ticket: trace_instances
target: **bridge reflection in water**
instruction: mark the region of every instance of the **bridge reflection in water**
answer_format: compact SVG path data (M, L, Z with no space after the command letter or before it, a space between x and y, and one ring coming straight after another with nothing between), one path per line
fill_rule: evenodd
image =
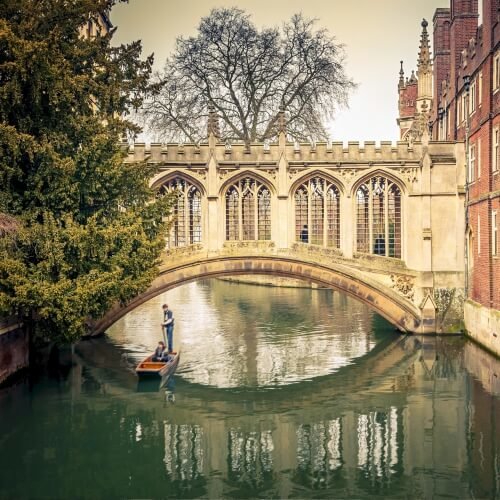
M128 325L108 339L93 340L78 345L72 370L58 382L41 382L28 397L20 388L0 395L0 425L7 430L0 441L0 496L21 497L34 486L31 496L67 497L76 492L85 492L85 496L138 497L341 497L494 498L499 496L500 458L500 362L463 338L400 337L388 330L367 310L359 311L357 303L346 302L342 326L335 323L329 332L333 339L349 319L367 329L364 336L353 328L353 338L337 345L345 362L331 366L328 374L320 370L303 379L300 365L290 365L292 383L280 377L281 371L265 365L256 367L268 372L262 380L255 376L252 357L271 345L275 356L281 342L291 351L303 348L293 322L273 334L259 326L275 320L279 301L304 306L308 320L317 327L319 344L310 348L316 363L327 362L330 351L320 356L323 340L322 321L331 321L332 307L340 317L339 297L329 291L283 290L267 291L269 313L255 319L249 298L258 301L261 288L214 283L198 287L210 296L209 309L217 310L218 299L227 308L228 316L222 317L217 330L222 337L217 348L202 339L209 358L220 348L239 353L245 345L245 354L223 365L224 376L194 369L186 346L199 332L189 331L181 310L176 310L178 335L186 354L186 363L167 392L137 393L137 381L126 359L142 356L141 348L156 340L158 319L149 320L154 331L149 338L146 315L127 319ZM230 322L230 308L242 310L253 338ZM234 290L227 302L212 291ZM230 383L238 368L245 374L238 379L244 386ZM180 296L169 293L168 301L182 303ZM133 338L135 328L142 331L143 338ZM31 482L18 481L29 472ZM197 294L196 308L205 307ZM288 331L289 344L279 334ZM225 334L230 331L235 338L230 341ZM316 310L313 301L324 301ZM178 293L191 295L187 288ZM283 364L289 355L281 354Z
M212 388L176 380L174 403L138 393L132 401L123 386L135 384L133 378L101 387L134 443L121 439L122 453L130 453L136 446L162 449L161 457L157 453L149 475L160 474L178 496L205 495L211 498L269 496L284 498L292 496L307 497L312 495L367 497L373 495L398 498L405 496L424 498L447 496L458 498L494 498L500 494L498 481L500 449L498 426L500 422L499 363L475 345L458 338L406 337L383 343L384 349L367 354L362 362L346 366L333 375L274 390L247 392ZM97 369L87 365L86 377Z

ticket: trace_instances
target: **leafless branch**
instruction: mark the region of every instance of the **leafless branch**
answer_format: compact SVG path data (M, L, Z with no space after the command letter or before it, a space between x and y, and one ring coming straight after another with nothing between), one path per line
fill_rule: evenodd
M196 37L178 38L174 53L168 61L162 74L157 76L155 90L142 110L148 127L166 140L198 141L206 137L206 118L209 104L213 105L220 119L221 138L248 142L276 138L279 110L284 107L287 120L287 134L292 138L300 140L318 140L326 138L325 123L333 117L338 107L347 105L348 95L355 85L345 72L344 49L326 30L316 30L315 21L296 14L280 28L258 30L244 11L237 8L220 8L211 10L211 14L201 20Z

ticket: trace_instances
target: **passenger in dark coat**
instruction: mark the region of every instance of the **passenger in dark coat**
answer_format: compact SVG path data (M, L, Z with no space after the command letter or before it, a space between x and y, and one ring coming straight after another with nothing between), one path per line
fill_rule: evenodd
M300 235L300 240L301 242L308 243L308 226L305 224L302 229Z
M164 342L160 341L153 355L152 361L163 361L164 354L168 355L165 351L165 346Z
M374 250L374 254L379 255L383 255L384 257L386 253L385 250L385 239L380 233L375 240Z

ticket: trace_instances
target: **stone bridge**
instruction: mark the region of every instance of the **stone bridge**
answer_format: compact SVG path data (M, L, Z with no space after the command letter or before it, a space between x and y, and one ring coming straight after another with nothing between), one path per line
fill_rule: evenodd
M174 192L177 196L167 245L157 277L149 289L125 306L113 309L95 325L95 333L103 332L115 321L141 303L166 290L200 278L248 274L271 275L298 278L339 290L367 304L402 331L415 333L454 332L461 328L464 280L464 145L451 142L430 142L425 132L421 142L376 143L327 143L307 144L289 143L282 132L276 144L223 144L211 133L207 144L135 144L128 147L126 162L146 161L159 167L151 185L162 192Z

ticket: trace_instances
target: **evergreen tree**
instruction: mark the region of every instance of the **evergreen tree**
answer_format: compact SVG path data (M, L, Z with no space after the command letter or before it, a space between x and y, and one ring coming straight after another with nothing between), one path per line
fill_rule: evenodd
M58 342L73 341L86 332L92 318L98 318L117 301L125 302L145 289L156 274L159 256L163 247L168 200L156 198L147 185L153 171L147 164L125 164L118 143L123 134L139 132L137 127L126 118L128 112L139 107L148 88L153 56L141 61L141 42L114 47L110 43L112 33L102 30L95 36L83 36L89 21L100 22L118 0L1 0L0 5L0 212L17 220L17 227L0 238L0 315L18 313L37 334Z

